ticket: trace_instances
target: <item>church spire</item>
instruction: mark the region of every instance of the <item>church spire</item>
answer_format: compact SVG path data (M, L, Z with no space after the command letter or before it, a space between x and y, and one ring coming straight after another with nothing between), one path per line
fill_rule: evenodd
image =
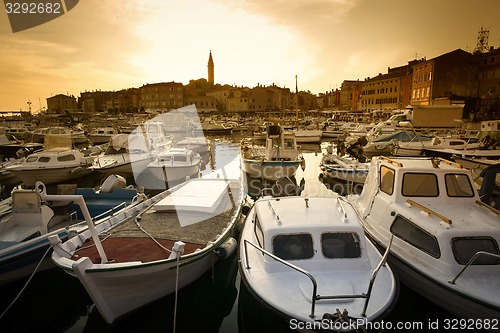
M214 64L212 56L211 49L210 51L208 63L208 83L214 85Z

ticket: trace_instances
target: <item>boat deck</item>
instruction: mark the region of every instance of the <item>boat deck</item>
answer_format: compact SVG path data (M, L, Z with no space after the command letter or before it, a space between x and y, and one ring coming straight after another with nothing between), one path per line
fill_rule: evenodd
M185 243L184 255L191 253L198 249L202 249L210 242L216 240L219 235L223 233L223 229L227 227L234 212L238 208L236 200L239 196L239 189L232 188L231 191L226 191L222 199L219 210L214 214L184 210L178 211L156 211L153 207L143 213L138 226L135 218L131 218L118 225L107 233L101 235L102 244L109 261L115 263L134 261L149 262L169 258L174 242L181 241ZM81 257L88 257L95 263L100 263L100 257L91 237L83 243L75 252L71 259L77 260ZM193 223L185 226L181 226L186 219ZM157 244L154 240L158 241L166 250ZM145 231L153 237L148 236Z

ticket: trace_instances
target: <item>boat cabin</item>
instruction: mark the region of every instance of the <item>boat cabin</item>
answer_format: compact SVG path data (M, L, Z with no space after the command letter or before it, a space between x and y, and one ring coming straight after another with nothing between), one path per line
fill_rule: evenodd
M431 265L440 271L455 274L479 251L485 251L496 255L500 255L500 226L499 211L481 202L469 170L463 168L458 164L439 158L390 158L379 156L372 159L368 176L361 194L354 201L356 208L366 221L365 226L368 232L375 235L377 239L387 241L393 233L395 237L393 250L411 256L415 262L427 266ZM495 266L500 263L499 259L493 256L481 256L474 264Z
M183 165L187 166L192 165L200 161L199 160L192 150L184 148L172 148L167 151L158 155L157 162L156 164L160 165L183 166Z
M279 257L305 269L326 270L331 269L332 265L354 268L353 258L358 266L362 262L368 265L364 232L351 206L340 198L315 197L311 198L304 197L302 205L297 205L297 201L292 201L293 197L260 199L255 205L254 214L252 218L254 235L258 246ZM288 268L266 255L264 259L266 270L271 271L285 270ZM314 218L304 224L304 218L310 213Z
M265 156L267 160L272 161L285 161L296 160L298 153L298 148L295 135L293 132L286 132L278 125L268 125L266 133L267 133L266 141Z

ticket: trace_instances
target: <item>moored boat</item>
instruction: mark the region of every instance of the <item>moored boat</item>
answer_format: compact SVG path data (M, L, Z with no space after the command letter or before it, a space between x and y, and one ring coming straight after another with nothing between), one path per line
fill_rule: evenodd
M368 235L382 248L387 248L390 239L394 236L389 260L403 283L447 311L461 318L477 320L500 318L500 299L496 288L500 283L500 245L499 211L481 202L478 194L473 185L473 181L470 171L455 163L438 158L394 158L374 157L371 162L370 171L361 194L347 197L353 204Z
M241 235L239 248L242 282L256 299L289 323L290 327L296 326L311 330L344 331L349 328L362 330L364 325L382 319L395 304L398 293L398 286L396 278L388 265L383 265L386 259L366 237L358 218L350 204L340 197L301 197L293 196L280 198L263 197L255 202L246 219Z

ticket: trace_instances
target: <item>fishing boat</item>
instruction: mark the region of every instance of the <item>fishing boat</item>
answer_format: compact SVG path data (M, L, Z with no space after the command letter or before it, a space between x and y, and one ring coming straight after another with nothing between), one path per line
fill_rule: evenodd
M453 162L438 158L398 158L374 157L371 162L370 170L361 194L348 196L360 218L367 234L381 247L387 249L390 239L395 236L390 251L389 262L395 269L401 282L447 311L461 318L476 320L489 320L500 317L500 299L497 286L500 285L500 238L499 217L500 211L482 202L473 185L473 180L470 171Z
M164 189L167 183L169 188L174 184L185 181L188 178L197 178L201 169L202 161L200 154L196 153L189 149L185 148L171 148L167 151L159 153L155 159L147 165L147 177L141 177L136 179L137 185L152 189Z
M240 272L244 285L257 300L289 323L290 327L305 328L311 331L326 330L343 331L349 328L362 328L367 323L379 320L391 310L397 300L398 290L398 283L391 269L385 262L388 251L383 256L372 243L366 238L360 221L351 205L343 197L308 197L293 196L280 198L264 197L257 200L248 214L242 232L239 246L240 262Z
M123 180L115 176L107 178L98 191L92 188L78 188L72 184L62 184L58 186L57 192L50 201L42 199L40 192L46 186L40 182L35 189L28 190L20 189L14 190L11 197L11 209L8 216L2 217L0 224L0 285L5 284L30 275L40 261L39 270L55 267L47 254L50 247L49 237L56 234L62 240L66 240L69 234L68 227L72 227L75 230L82 227L81 223L83 219L82 212L78 206L72 202L76 200L84 200L92 221L97 225L115 213L131 207L143 198L134 188L125 188ZM55 200L64 196L65 200Z
M106 322L113 323L120 317L146 304L177 291L195 280L212 268L217 259L229 256L236 248L236 240L232 238L236 223L239 218L244 195L240 176L238 180L225 178L208 178L193 179L166 190L135 206L132 211L116 214L107 223L94 226L88 221L88 229L63 243L56 237L51 238L54 249L52 259L57 265L80 280ZM103 241L98 237L104 233L109 236Z
M305 169L305 162L299 150L295 136L292 132L286 132L278 125L268 125L266 132L266 143L265 147L257 144L250 140L243 140L241 144L242 156L242 169L251 176L272 180L277 180L283 177L292 177L299 166Z
M48 184L62 183L88 175L93 171L88 168L92 165L93 157L89 155L85 155L81 150L62 147L40 151L32 154L21 160L17 163L7 166L6 169L11 172L20 179L24 185L30 187L34 186L37 181L40 181L47 185Z

